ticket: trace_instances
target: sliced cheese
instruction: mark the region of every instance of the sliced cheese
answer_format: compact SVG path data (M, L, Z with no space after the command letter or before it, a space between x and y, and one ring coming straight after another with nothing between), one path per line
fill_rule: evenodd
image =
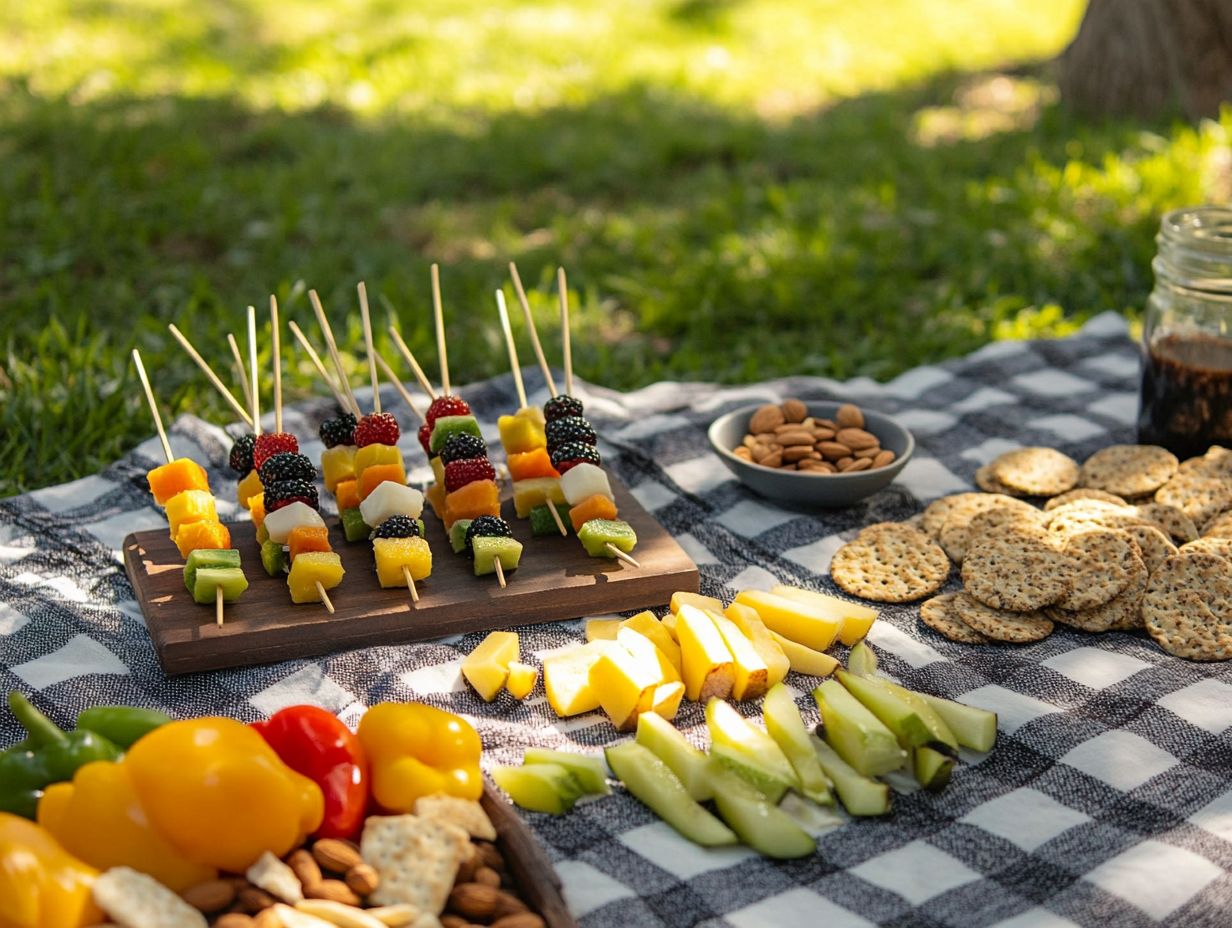
M656 617L648 610L635 615L621 623L621 628L630 628L640 633L650 639L675 667L678 675L682 669L680 647L672 635Z
M791 669L797 672L815 676L826 676L833 672L838 665L838 661L830 655L816 651L789 639L771 630L770 634L775 642L779 644L790 663Z
M670 601L670 609L673 614L678 614L681 606L687 604L703 610L722 612L723 607L722 602L716 598L696 593L680 591L673 594Z
M590 668L589 683L601 707L618 731L629 731L635 727L640 714L651 710L655 690L663 681L659 665L653 654L643 657L634 654L618 645L600 655ZM642 638L654 653L654 649L647 639ZM625 635L636 635L637 633L626 630Z
M757 699L764 695L768 687L768 667L750 641L738 627L720 613L708 613L721 635L733 658L734 680L731 694L736 700Z
M613 641L599 640L544 659L542 663L544 689L551 707L558 716L565 717L595 710L599 707L599 702L590 684L590 668L602 653L620 647Z
M845 645L850 647L866 636L879 615L877 610L868 606L826 594L787 585L778 585L769 592L823 610L833 610L841 616L842 622L838 635L839 640Z
M749 590L738 593L735 601L755 609L766 626L781 635L818 651L823 651L833 643L843 622L843 616L835 610L819 608L811 604L802 603L765 591Z
M491 633L463 660L461 668L464 677L485 701L492 701L504 686L509 673L510 663L519 657L519 641L517 633L496 631Z
M516 661L510 663L508 676L505 686L510 695L519 700L525 699L533 690L538 679L539 673L538 669L533 666Z
M671 721L675 718L681 701L685 694L685 687L682 681L661 684L655 689L652 701L652 712L667 721Z
M619 619L588 619L585 626L585 635L588 642L599 640L615 640L617 631L623 621Z
M749 640L767 666L767 689L783 680L790 669L790 663L779 644L775 641L755 610L751 607L738 603L732 603L725 609L724 614Z
M687 697L694 701L703 701L713 697L725 698L731 693L735 676L732 656L716 626L705 612L687 603L682 605L677 615L676 630L682 653L683 677Z

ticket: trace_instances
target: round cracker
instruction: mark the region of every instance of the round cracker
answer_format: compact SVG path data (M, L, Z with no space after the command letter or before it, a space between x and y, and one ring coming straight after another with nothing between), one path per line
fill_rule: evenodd
M1020 496L1025 495L1014 490L996 479L992 472L990 463L977 468L974 477L974 482L981 489L988 493L993 493L1011 496Z
M1020 501L1009 499L1018 506L997 505L976 514L967 521L953 516L943 528L939 540L947 554L956 564L960 564L970 546L985 533L1009 525L1018 524L1033 528L1044 528L1043 514Z
M1039 612L1011 612L989 607L966 593L955 594L952 607L956 615L973 630L995 641L1013 643L1025 643L1041 640L1049 635L1054 627L1053 622Z
M1053 497L1046 501L1044 505L1044 511L1050 511L1065 504L1082 500L1094 500L1111 504L1123 506L1127 505L1126 501L1118 495L1094 488L1085 488L1079 487Z
M1188 459L1180 464L1178 468L1178 474L1184 474L1222 478L1232 478L1232 449L1225 448L1217 445L1213 445L1202 455Z
M1068 611L1082 611L1102 606L1124 591L1137 572L1146 572L1136 544L1124 531L1108 529L1094 529L1069 536L1062 550L1070 562L1068 566L1071 582L1070 589L1056 604L1057 608Z
M1033 496L1053 496L1071 489L1078 483L1079 469L1077 462L1055 449L1044 447L1027 447L1001 454L989 464L989 474L997 482L1017 492Z
M1047 616L1057 622L1087 632L1101 632L1117 629L1127 630L1141 625L1141 602L1147 586L1149 574L1142 560L1136 555L1128 585L1109 601L1092 608L1074 611L1053 607L1044 610Z
M1054 604L1066 595L1070 586L1068 560L1044 531L1012 525L984 535L968 551L962 566L962 577L968 594L983 604L994 609L1029 612Z
M1176 456L1158 445L1112 445L1094 453L1082 465L1080 478L1081 486L1099 489L1127 498L1144 496L1154 492L1170 480L1179 466Z
M1212 554L1192 551L1181 553L1167 560L1150 580L1141 607L1146 630L1164 650L1179 657L1204 661L1232 659L1232 574L1225 560Z
M1224 512L1214 517L1204 525L1201 537L1210 538L1221 538L1232 539L1232 512ZM1196 539L1190 538L1185 541L1191 541Z
M944 524L953 512L964 510L969 507L981 505L980 501L987 499L987 494L975 492L966 492L951 495L935 500L926 507L921 514L921 523L919 527L933 538L937 538Z
M950 571L950 563L943 550L925 533L905 525L887 523L862 531L857 539L841 547L834 555L830 567L832 579L844 591L861 598L879 602L901 603L915 600L935 592L945 583Z
M1140 504L1135 507L1139 516L1145 520L1156 525L1179 544L1194 540L1200 535L1192 519L1176 506L1152 502Z
M1133 537L1139 548L1142 559L1149 574L1153 572L1169 557L1177 553L1177 547L1167 535L1152 525L1127 526L1122 530Z
M1205 536L1181 546L1179 550L1182 553L1192 553L1199 552L1211 554L1232 561L1232 539L1214 536Z
M923 624L952 641L970 644L983 644L989 641L987 637L969 626L959 618L953 607L953 601L960 594L946 593L934 597L923 603L920 608L920 616Z
M1187 474L1176 476L1155 494L1155 502L1174 506L1180 509L1201 529L1217 515L1232 507L1232 479Z

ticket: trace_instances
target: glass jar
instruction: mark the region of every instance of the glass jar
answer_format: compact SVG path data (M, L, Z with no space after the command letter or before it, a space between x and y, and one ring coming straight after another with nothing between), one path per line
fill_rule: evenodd
M1205 206L1174 210L1163 216L1153 263L1155 285L1147 304L1143 336L1144 354L1138 425L1140 442L1165 446L1182 459L1204 453L1211 444L1232 445L1232 211L1231 207Z

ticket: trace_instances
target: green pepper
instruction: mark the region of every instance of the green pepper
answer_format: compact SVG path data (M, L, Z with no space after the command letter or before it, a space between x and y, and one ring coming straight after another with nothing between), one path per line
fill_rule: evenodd
M173 720L167 715L157 710L120 706L99 706L85 710L77 716L76 729L90 731L102 736L116 745L126 750L147 733Z
M88 730L64 732L17 691L10 691L8 698L9 707L29 734L24 741L0 754L0 809L33 819L44 788L53 783L71 780L77 769L87 763L98 760L115 761L123 755L120 748L103 736Z

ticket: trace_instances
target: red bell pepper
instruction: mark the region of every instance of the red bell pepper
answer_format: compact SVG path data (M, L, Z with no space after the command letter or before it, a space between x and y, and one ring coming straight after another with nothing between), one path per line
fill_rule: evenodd
M275 713L268 721L253 723L251 727L257 731L289 767L315 782L324 794L324 818L314 837L352 839L358 835L364 820L369 791L367 758L360 741L345 725L332 714L316 706L300 705L285 708Z

